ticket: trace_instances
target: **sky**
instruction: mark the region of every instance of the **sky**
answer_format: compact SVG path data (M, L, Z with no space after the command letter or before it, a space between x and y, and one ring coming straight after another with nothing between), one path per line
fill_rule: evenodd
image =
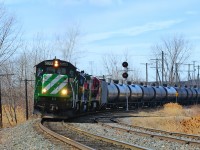
M141 77L145 80L145 66L141 63L147 63L152 58L154 58L151 52L151 47L160 41L161 38L169 35L180 34L184 35L186 39L190 41L194 47L188 62L197 61L196 63L200 64L199 57L200 59L200 18L200 8L199 10L200 0L4 0L4 3L10 12L14 13L18 20L22 24L23 32L24 32L23 37L25 40L29 40L40 31L47 36L57 33L66 32L68 27L77 23L80 25L81 37L81 44L80 49L86 53L77 63L77 67L90 73L101 75L104 73L103 62L103 57L107 55L115 54L122 58L124 51L128 51L133 69L137 69L141 71ZM155 74L153 69L149 68L149 80L155 80ZM56 49L55 51L59 53Z

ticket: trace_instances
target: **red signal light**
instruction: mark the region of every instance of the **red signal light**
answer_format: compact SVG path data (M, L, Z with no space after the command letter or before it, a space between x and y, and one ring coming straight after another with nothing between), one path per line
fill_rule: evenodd
M123 78L128 78L128 73L124 72L122 75Z

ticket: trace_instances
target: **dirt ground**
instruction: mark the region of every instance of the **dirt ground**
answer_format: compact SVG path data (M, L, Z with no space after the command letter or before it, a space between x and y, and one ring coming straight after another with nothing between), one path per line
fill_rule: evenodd
M148 117L134 117L130 119L131 124L135 125L149 128L153 128L173 132L180 132L189 134L193 134L200 135L200 105L196 105L184 107L175 103L169 103L164 105L164 107L155 111L141 111L136 115L143 116L150 116Z

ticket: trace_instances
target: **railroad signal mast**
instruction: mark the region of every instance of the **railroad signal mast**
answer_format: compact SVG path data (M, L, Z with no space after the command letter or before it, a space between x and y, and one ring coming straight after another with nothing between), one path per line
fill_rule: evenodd
M122 65L124 68L124 74L123 72L122 77L126 80L128 77L128 70L127 66L128 68L128 63L127 62L123 62Z
M127 83L128 73L128 63L126 61L122 63L123 68L124 66L124 71L122 75L122 76L125 80L125 84L127 85L126 90L126 111L128 111L129 110L128 105L128 87Z

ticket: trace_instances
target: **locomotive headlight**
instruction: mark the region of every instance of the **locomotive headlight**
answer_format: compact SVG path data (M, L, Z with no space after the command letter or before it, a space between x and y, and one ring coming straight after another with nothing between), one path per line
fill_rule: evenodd
M53 65L55 68L59 67L59 61L58 60L54 60Z
M47 91L48 90L44 88L43 90L42 88L42 92L44 95Z
M62 95L67 95L67 89L63 89L61 92Z

